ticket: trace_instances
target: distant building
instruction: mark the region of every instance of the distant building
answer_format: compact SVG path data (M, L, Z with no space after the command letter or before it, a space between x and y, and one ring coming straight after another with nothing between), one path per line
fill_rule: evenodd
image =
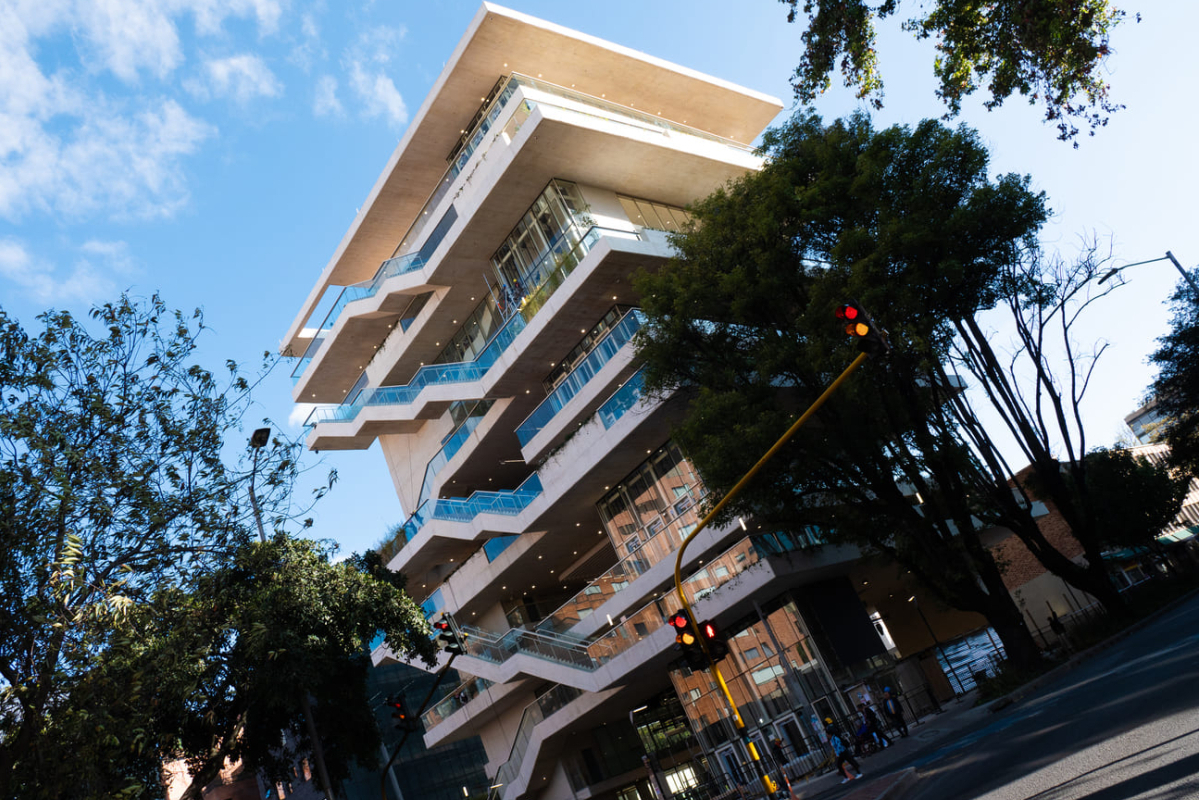
M1156 400L1151 400L1124 418L1124 422L1132 432L1137 441L1142 445L1155 444L1159 438L1158 429L1164 417L1160 411Z

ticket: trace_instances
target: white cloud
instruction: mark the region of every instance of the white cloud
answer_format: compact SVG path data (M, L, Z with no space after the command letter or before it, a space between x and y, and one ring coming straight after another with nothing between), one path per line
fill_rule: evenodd
M188 82L187 87L200 98L230 98L243 105L259 97L279 97L283 91L283 86L261 58L250 53L224 58L207 60L204 65L204 80Z
M349 74L349 85L361 104L360 114L365 118L384 117L391 126L397 128L404 126L408 121L408 110L392 79L386 73L385 68L391 61L406 33L405 29L386 26L377 26L362 33L343 58L343 66Z
M162 5L152 0L86 0L75 5L71 28L79 34L76 39L84 61L94 69L107 69L126 82L137 82L139 71L144 69L161 79L174 70L184 59L175 25Z
M89 240L80 245L80 250L88 255L102 260L107 268L120 275L129 276L137 272L136 263L129 251L128 243L121 241L111 241Z
M130 115L89 113L66 142L45 135L38 152L26 162L36 168L27 170L19 189L36 197L40 204L76 216L105 209L114 217L170 217L188 198L182 157L194 153L202 141L216 133L213 127L189 114L172 99ZM3 202L6 194L0 186L0 213L12 214L14 209Z
M189 11L195 16L197 32L206 35L220 34L223 21L230 17L256 17L260 35L270 35L277 31L282 12L282 5L276 0L176 0L175 4L180 12Z
M338 86L337 80L330 75L323 75L316 81L313 111L316 117L330 116L339 117L344 116L344 109L336 94Z
M310 12L306 12L301 15L301 42L293 47L288 57L289 61L307 73L315 61L324 60L327 55L320 39L320 32L315 18Z
M307 403L297 403L293 406L288 418L288 426L295 429L301 428L309 415L318 405Z
M401 127L408 122L408 112L405 104L393 81L381 71L367 71L359 62L351 65L350 78L350 85L362 103L362 115L367 118L383 116L392 127Z
M13 239L0 240L0 277L15 285L34 300L43 305L63 304L78 301L91 304L111 296L116 292L113 283L89 259L79 259L65 278L57 276L52 265L34 259L22 243Z

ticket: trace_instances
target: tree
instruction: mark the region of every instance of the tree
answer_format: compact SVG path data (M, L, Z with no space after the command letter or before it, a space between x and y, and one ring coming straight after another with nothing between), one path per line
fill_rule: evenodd
M360 720L363 706L352 678L362 659L337 659L305 637L336 631L336 647L361 646L368 623L383 629L399 652L428 655L427 629L392 580L377 580L347 566L331 568L297 542L256 543L246 492L251 472L222 461L227 438L239 431L251 387L231 361L223 382L192 362L203 318L168 311L159 297L141 303L126 297L94 309L89 323L60 312L42 314L36 335L0 311L0 642L0 797L159 797L162 762L180 753L196 754L193 743L221 725L220 708L240 698L229 682L199 721L183 712L199 707L214 670L253 676L240 691L263 687L259 674L301 675L325 730L336 730L337 718ZM275 441L258 468L260 507L278 534L294 517L292 490L299 471L297 444ZM244 738L222 737L215 747L257 748L279 742L279 729L265 730L250 715L243 718ZM264 571L268 562L287 575L294 596L264 587L276 579ZM237 644L241 672L219 658ZM309 659L303 673L288 653Z
M985 85L990 97L984 104L990 111L1016 93L1044 106L1046 120L1057 124L1061 140L1075 139L1080 122L1092 132L1123 106L1111 102L1102 66L1110 52L1110 34L1125 16L1107 0L1001 0L982 4L965 0L937 0L919 15L904 22L902 27L920 39L934 38L938 43L934 71L940 83L936 94L945 102L950 116L960 113L962 99ZM807 104L831 85L830 75L839 64L846 85L858 87L858 98L870 98L880 108L883 88L875 45L875 22L898 13L898 0L880 0L875 6L861 0L782 0L790 8L787 21L794 22L801 11L808 17L808 29L803 33L804 51L792 82L798 99Z
M1150 390L1163 420L1158 436L1171 447L1171 459L1193 477L1199 478L1199 296L1189 283L1181 280L1172 298L1173 314L1169 332L1158 340L1159 347L1149 359L1159 370ZM1199 278L1199 270L1192 270L1192 277Z
M216 564L246 538L232 507L235 487L220 458L221 434L235 422L230 401L211 373L186 363L203 321L169 314L158 297L142 307L126 297L93 310L92 318L105 333L97 337L69 314L50 311L40 317L44 329L34 337L0 310L0 530L5 544L0 560L0 674L4 681L0 703L0 796L34 796L42 778L61 765L46 755L54 741L56 721L73 708L72 692L89 690L89 671L111 638L111 618L195 570ZM233 376L230 388L243 391L245 381Z
M1166 464L1158 465L1125 449L1098 448L1087 455L1088 468L1085 476L1090 486L1087 510L1092 517L1096 537L1108 548L1157 548L1157 538L1177 517L1189 488L1189 479L1173 472Z
M796 529L815 523L831 538L862 543L899 561L948 604L985 615L1015 662L1028 664L1040 657L996 565L976 533L981 469L976 455L959 435L951 401L961 388L942 368L956 334L952 322L998 302L1007 265L1021 258L1046 216L1044 198L1028 190L1028 179L1010 175L988 180L986 152L972 132L926 121L913 130L900 127L875 132L863 114L825 126L816 115L802 114L765 137L768 164L692 207L696 224L673 240L681 255L660 272L636 276L648 321L638 343L651 392L693 387L688 417L675 434L717 494L727 490L851 359L850 344L833 320L833 309L854 297L890 326L894 355L842 389L729 509Z
M437 647L419 606L402 590L403 579L394 573L372 574L359 568L367 562L361 557L331 564L327 547L278 534L267 543L251 542L241 547L227 566L201 577L190 591L167 590L130 617L127 634L140 642L141 653L131 667L154 683L158 700L156 727L178 732L178 752L187 759L193 781L185 796L196 798L229 759L263 772L270 781L288 781L293 765L302 759L312 761L317 741L323 743L323 756L333 790L349 777L352 760L371 766L378 761L380 738L365 690L369 658L366 648L380 630L393 650L433 663ZM316 730L309 728L301 709L312 707Z

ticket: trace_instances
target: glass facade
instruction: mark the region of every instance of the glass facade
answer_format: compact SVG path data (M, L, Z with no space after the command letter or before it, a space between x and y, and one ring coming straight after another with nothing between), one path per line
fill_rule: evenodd
M779 738L788 770L799 775L824 760L819 721L827 716L842 718L845 712L841 698L794 600L785 595L732 628L728 640L730 654L721 664L721 671L742 717L749 724L751 737L763 753L767 742ZM750 775L744 765L744 754L735 736L724 696L707 671L694 672L685 666L671 675L676 692L698 739L707 753L715 753L724 773L738 783Z
M580 242L590 225L584 218L585 204L575 184L560 180L552 180L492 256L492 263L498 285L498 300L506 316L518 308L526 296L543 282L548 268L552 269L556 264L547 264L546 256L552 253L566 255Z
M397 783L405 800L484 800L490 784L484 770L486 756L481 740L477 737L426 749L420 733L409 733L385 781L387 799L395 800ZM411 708L417 709L437 677L402 663L372 668L368 674L368 695L378 698L376 720L383 737L384 749L377 764L356 767L339 795L346 800L379 800L382 768L405 734L392 726L391 711L382 701L389 695L403 695ZM461 680L453 670L445 675L442 686L454 686Z
M644 543L694 506L704 490L698 474L676 445L670 443L662 447L601 499L597 506L604 528L620 557L636 552Z
M618 195L618 199L630 221L642 227L671 232L676 232L684 228L691 220L690 214L683 209L647 200Z

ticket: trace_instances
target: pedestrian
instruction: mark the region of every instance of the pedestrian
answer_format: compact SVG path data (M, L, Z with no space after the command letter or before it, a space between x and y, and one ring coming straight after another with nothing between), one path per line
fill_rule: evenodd
M884 749L890 745L890 741L881 731L881 727L877 716L871 706L865 703L859 703L859 713L863 722L863 727L865 735L872 737L875 743Z
M883 709L891 725L901 733L902 737L908 737L908 731L904 716L902 707L897 698L893 695L890 687L884 687L884 694Z
M785 769L786 759L784 749L784 744L781 738L776 736L770 742L771 752L778 770L784 781L788 780Z
M825 718L826 725L825 730L830 746L836 756L836 770L842 772L845 776L840 783L845 783L851 780L862 778L862 770L850 751L850 747L835 726L831 718ZM852 768L855 774L849 772L847 765Z

